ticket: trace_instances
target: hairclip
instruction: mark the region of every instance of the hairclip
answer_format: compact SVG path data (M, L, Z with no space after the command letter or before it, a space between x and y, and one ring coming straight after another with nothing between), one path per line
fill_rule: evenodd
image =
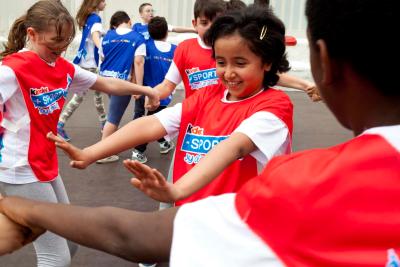
M266 35L267 31L267 27L265 24L262 28L261 32L260 33L260 38L259 36L260 40L263 40Z

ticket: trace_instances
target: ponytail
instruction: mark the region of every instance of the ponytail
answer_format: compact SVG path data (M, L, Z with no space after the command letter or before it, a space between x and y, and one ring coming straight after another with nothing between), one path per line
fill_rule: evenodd
M14 22L9 32L7 44L5 46L5 50L1 53L0 54L0 59L2 59L6 56L17 52L23 48L24 48L26 40L26 27L25 23L26 19L26 15L23 15Z

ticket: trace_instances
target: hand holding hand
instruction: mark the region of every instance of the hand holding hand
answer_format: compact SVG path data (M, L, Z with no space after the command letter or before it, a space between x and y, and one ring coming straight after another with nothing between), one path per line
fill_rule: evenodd
M147 110L152 111L156 110L159 107L160 103L159 95L158 95L157 91L152 91L154 92L152 97L150 97L146 96L145 99L145 105L144 105Z
M23 206L19 206L18 198L8 197L4 199L0 196L0 255L7 254L19 249L25 245L33 241L38 237L46 231L40 228L35 227L31 227L18 215L25 210L24 209ZM18 200L15 203L14 200Z
M319 92L318 87L317 89L316 85L313 85L311 86L307 88L306 87L306 92L309 97L310 97L313 102L317 102L322 100L322 99Z

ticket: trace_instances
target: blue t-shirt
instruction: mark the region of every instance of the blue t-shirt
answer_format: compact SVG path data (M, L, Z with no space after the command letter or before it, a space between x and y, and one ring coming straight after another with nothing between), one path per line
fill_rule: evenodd
M78 51L76 56L73 61L74 64L78 64L82 61L80 60L85 57L87 53L85 46L86 39L90 36L92 26L96 23L101 23L101 19L99 15L95 13L92 13L87 17L86 22L82 30L82 37ZM98 49L95 45L94 52L94 54L96 65L98 65L99 61Z
M172 44L170 51L166 52L162 52L156 48L154 40L151 38L146 41L146 54L144 67L144 71L143 84L147 86L154 87L159 84L164 80L165 76L168 71L173 59L176 46ZM172 99L172 95L169 95L168 97L160 101L160 106L166 106L170 103Z
M146 40L148 40L150 37L148 30L148 24L136 23L135 23L132 28L132 30L133 30L141 34L145 39Z
M134 31L129 32L121 35L115 30L109 30L103 39L102 44L103 52L104 56L104 60L101 64L100 69L100 75L102 76L120 78L118 79L128 80L131 69L135 52L138 47L145 42L143 36Z

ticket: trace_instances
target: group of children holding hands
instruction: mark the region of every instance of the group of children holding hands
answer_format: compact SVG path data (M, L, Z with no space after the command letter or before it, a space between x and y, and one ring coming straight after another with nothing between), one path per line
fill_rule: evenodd
M104 60L98 76L66 61L60 56L75 35L73 19L59 1L44 0L36 3L13 26L0 70L1 143L0 184L7 196L0 200L0 231L0 250L3 254L13 251L34 240L39 267L53 261L52 266L67 266L76 249L76 243L102 250L135 262L170 261L170 266L377 266L400 264L397 254L400 238L398 233L399 169L399 94L395 89L394 73L390 57L365 57L373 49L394 48L393 44L374 38L360 48L358 40L373 30L387 37L395 29L394 1L388 0L377 6L373 0L307 0L306 8L311 67L314 79L326 103L340 122L355 133L356 138L335 147L290 154L293 125L293 106L285 92L271 88L277 84L296 84L315 95L314 86L284 74L290 68L285 53L285 27L268 7L250 6L227 11L223 0L196 0L193 25L199 36L179 44L163 76L139 79L140 73L122 59L136 57L133 43L140 47L143 37L130 30L130 20L125 12L116 12L111 21L113 29L103 39ZM175 203L175 207L157 212L143 213L108 207L88 208L67 205L68 199L57 167L56 146L64 150L71 159L71 166L82 169L93 163L134 147L163 138L169 141L177 137L172 176L173 183L169 183L160 172L137 161L124 160L125 167L136 176L130 182L146 194L159 201ZM84 149L77 148L56 135L58 118L69 90L83 95L87 88L111 94L111 104L129 95L147 95L147 107L154 109L160 106L160 99L166 99L182 80L185 88L185 101L168 108L158 108L158 112L134 120L117 130L122 112L110 109L101 141ZM165 19L156 18L148 24L151 37L153 22L166 27ZM386 15L380 20L369 20L377 10ZM158 41L165 42L165 34L149 42L154 49ZM111 57L119 57L118 68L114 66ZM155 49L149 54L159 56L163 50ZM121 40L112 50L110 40ZM383 69L370 69L371 64L387 67ZM11 196L24 196L31 200Z

